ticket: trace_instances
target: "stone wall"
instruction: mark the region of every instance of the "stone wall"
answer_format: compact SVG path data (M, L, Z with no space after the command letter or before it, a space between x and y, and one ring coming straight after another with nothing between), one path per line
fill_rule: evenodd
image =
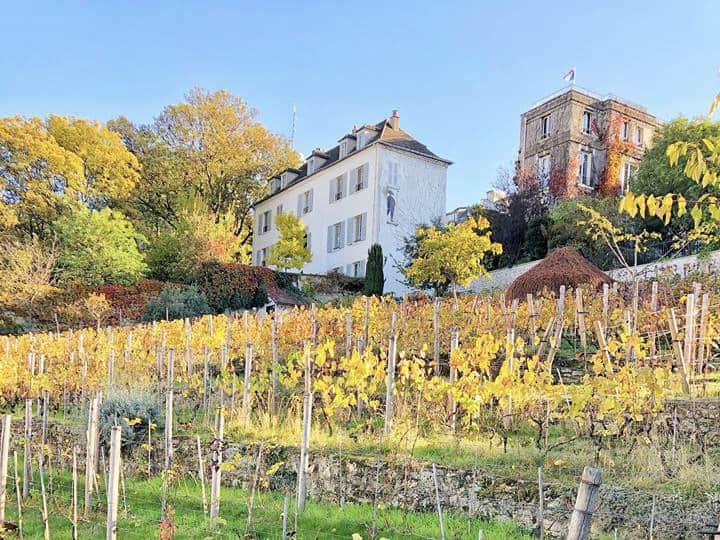
M400 458L387 458L380 463L376 459L312 453L310 458L308 492L312 499L338 503L372 503L376 492L383 506L430 512L435 511L434 485L431 464ZM437 467L442 506L445 511L483 518L508 518L528 529L537 529L538 486L535 479L500 476L485 468L461 469ZM651 493L628 487L604 485L600 488L599 504L593 520L595 532L617 529L623 533L623 538L645 538L647 534L653 498ZM657 495L655 515L655 537L659 539L699 538L696 533L704 523L720 514L720 493L706 493L691 498L668 494ZM295 447L265 446L261 466L262 476L270 489L293 493L296 486L298 453ZM545 488L545 527L554 537L564 534L576 495L576 487L550 482ZM225 467L222 478L224 485L248 488L256 466L257 446L238 443L227 443L224 455ZM668 405L677 411L677 423L684 435L696 430L716 429L720 418L720 402L674 402ZM175 468L182 474L194 474L197 467L195 439L185 436L175 438ZM49 431L50 447L69 449L74 444L84 445L83 429L52 425ZM145 454L141 451L136 460L132 455L125 460L127 474L146 470ZM68 456L56 451L54 465L67 466ZM22 423L16 421L14 442L18 445L22 435ZM153 458L157 467L162 461L162 450L158 447ZM266 472L277 463L281 464L269 478Z

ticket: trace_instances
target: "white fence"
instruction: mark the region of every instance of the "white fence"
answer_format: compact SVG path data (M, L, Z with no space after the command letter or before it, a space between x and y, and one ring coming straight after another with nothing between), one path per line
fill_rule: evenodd
M634 273L644 280L656 278L662 275L674 274L684 276L695 271L709 272L720 269L720 249L704 256L693 255L671 259L662 260L634 267L630 270L623 268L607 271L608 275L617 281L632 281ZM491 291L504 288L510 285L515 279L542 261L538 260L490 272L489 278L476 280L468 289L474 291Z

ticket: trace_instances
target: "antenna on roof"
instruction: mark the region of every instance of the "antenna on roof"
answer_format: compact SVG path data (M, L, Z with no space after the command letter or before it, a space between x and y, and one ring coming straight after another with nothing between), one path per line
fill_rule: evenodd
M294 142L296 131L296 106L294 103L293 108L292 119L291 136L290 138L291 148L294 149Z

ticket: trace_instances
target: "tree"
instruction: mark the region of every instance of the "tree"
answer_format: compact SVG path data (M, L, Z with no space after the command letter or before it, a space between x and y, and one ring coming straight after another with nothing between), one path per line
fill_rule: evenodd
M68 213L82 202L96 208L127 196L137 182L139 165L136 159L125 147L119 136L100 124L84 120L52 116L46 122L39 118L16 117L0 119L0 201L3 206L0 217L4 229L16 228L19 232L28 236L47 237L52 231L51 224L59 217Z
M252 205L267 193L268 179L283 169L298 164L299 157L282 137L272 134L256 120L257 113L241 99L223 90L212 92L194 89L185 96L186 101L166 107L155 122L155 129L160 137L181 160L186 182L208 206L213 215L220 216L230 212L234 219L234 231L245 243L252 237L252 227L249 218L249 212Z
M275 223L280 234L279 240L273 245L267 261L269 265L273 265L282 270L294 269L299 270L306 264L312 260L312 254L310 249L307 244L307 235L303 222L292 213L286 212L276 215Z
M57 258L54 246L45 246L35 239L25 243L10 239L6 239L0 245L0 311L8 311L36 319L41 315L48 297L58 291L55 275L55 267Z
M486 254L500 254L503 247L498 243L492 241L488 221L482 217L478 219L472 217L459 225L450 224L445 231L432 228L427 229L419 243L416 257L405 271L405 275L411 282L420 284L428 281L448 284L453 293L453 297L457 297L457 286L467 286L475 279L488 273L483 263Z
M368 251L368 256L366 266L365 278L363 290L364 295L369 296L382 296L385 282L383 267L384 260L383 256L382 247L378 244L373 244Z
M63 282L77 281L94 285L109 283L132 285L147 273L148 268L138 247L138 242L144 242L145 238L137 232L131 223L119 212L106 208L98 211L80 207L70 215L60 218L56 223L56 230L59 238L60 256L58 263L60 277Z
M192 189L185 184L183 177L183 163L180 157L175 154L169 144L161 138L153 126L135 125L123 116L108 122L107 127L119 135L128 149L136 158L141 165L140 179L121 208L146 234L158 234L177 225L184 202L192 198Z

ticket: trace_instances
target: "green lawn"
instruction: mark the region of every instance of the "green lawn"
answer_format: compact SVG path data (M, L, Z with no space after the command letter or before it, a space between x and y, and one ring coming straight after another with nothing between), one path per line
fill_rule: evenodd
M283 494L258 492L255 499L252 524L247 529L247 492L238 489L222 488L220 519L214 530L203 514L200 490L193 479L180 479L172 488L169 500L174 513L175 539L197 539L280 538L282 529ZM302 513L297 516L297 535L293 538L304 539L343 538L350 539L355 532L365 539L370 538L372 518L372 505L347 504L343 507L329 504L318 504L310 502ZM117 538L145 540L159 537L161 480L156 478L149 480L128 480L126 488L126 509L121 498ZM437 514L431 513L405 512L380 506L377 513L377 538L397 539L428 538L440 538ZM530 539L529 534L522 532L511 522L487 522L446 514L444 519L447 538L475 540L481 527L486 539ZM51 538L60 540L71 539L70 501L70 476L63 472L54 476L49 501ZM41 499L38 491L33 491L31 498L25 501L23 511L25 539L39 539L43 537L43 524L41 516ZM88 520L81 520L79 527L79 539L105 539L105 504L101 501ZM11 497L8 503L8 520L14 523L17 519L15 498ZM295 531L294 501L291 500L287 531Z

